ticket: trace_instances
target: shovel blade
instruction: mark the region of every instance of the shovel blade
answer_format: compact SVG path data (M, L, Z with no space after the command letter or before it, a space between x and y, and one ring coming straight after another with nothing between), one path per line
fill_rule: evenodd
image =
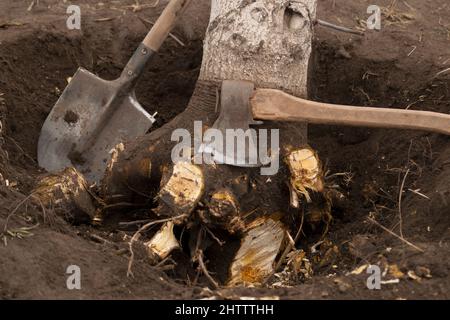
M107 164L111 157L110 150L120 143L137 137L146 133L155 121L154 117L147 113L138 102L132 89L130 92L120 92L120 80L106 81L100 78L84 69L80 68L76 73L49 114L43 126L38 144L38 164L50 172L57 172L69 166L74 166L83 173L89 182L98 182L103 177Z

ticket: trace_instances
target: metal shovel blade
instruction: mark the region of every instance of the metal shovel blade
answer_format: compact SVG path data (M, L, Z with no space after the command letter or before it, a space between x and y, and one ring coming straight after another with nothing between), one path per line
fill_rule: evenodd
M140 105L136 99L134 88L148 61L160 48L174 26L177 20L191 0L170 0L154 25L128 62L119 78L114 81L106 81L83 69L78 70L47 118L43 126L38 144L38 161L40 166L51 172L56 172L70 166L76 167L91 182L98 182L103 176L108 163L111 157L110 151L121 142L133 139L146 133L155 121L154 117L148 114Z
M70 166L76 167L91 182L96 182L102 178L108 162L111 157L110 151L119 143L146 133L155 121L154 117L147 113L141 106L136 99L133 87L125 87L121 78L114 81L106 81L100 78L84 69L80 68L71 80L44 123L38 144L38 161L40 166L51 172L56 172Z

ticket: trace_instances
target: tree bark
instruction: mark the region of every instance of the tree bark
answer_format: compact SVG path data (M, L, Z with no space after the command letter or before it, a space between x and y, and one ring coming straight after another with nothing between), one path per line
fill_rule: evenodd
M313 32L313 23L316 13L316 1L265 0L253 1L231 0L213 0L212 11L205 41L203 59L200 79L220 81L226 79L236 79L253 81L257 87L279 88L300 97L307 97L307 83L309 62Z

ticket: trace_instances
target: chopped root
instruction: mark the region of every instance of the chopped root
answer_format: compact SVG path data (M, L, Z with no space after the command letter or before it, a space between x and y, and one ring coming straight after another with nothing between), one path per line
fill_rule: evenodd
M83 176L74 168L70 167L60 173L48 175L41 179L37 187L33 192L34 198L38 199L40 204L47 208L52 208L56 214L63 216L66 220L72 223L87 222L91 221L95 217L96 211L94 203L94 199L91 194L87 183Z
M212 194L208 205L208 209L204 211L200 211L199 215L204 223L211 226L217 227L217 226L226 230L231 234L240 234L246 226L240 216L240 210L235 196L229 189L222 189Z
M296 191L298 195L303 195L306 199L308 203L312 202L310 194L311 191L318 192L324 192L324 177L322 167L320 161L316 152L310 148L302 149L291 151L286 158L286 162L290 171L291 177L290 181L292 189Z
M285 230L282 223L269 218L259 218L251 223L247 228L247 232L242 241L239 249L234 259L230 268L230 279L228 283L229 286L256 284L262 284L274 271L274 262L276 257L280 251L285 237Z
M164 171L162 187L157 197L160 201L158 208L154 211L159 215L164 216L188 215L193 211L203 194L205 187L204 177L202 171L198 166L185 162L179 162L175 164L171 173L166 170Z
M186 216L180 215L182 216L177 216L169 218L153 221L150 222L142 226L132 237L129 242L129 246L130 256L128 264L127 275L127 277L134 277L134 275L132 271L132 268L134 260L134 253L133 246L136 241L138 241L142 234L144 232L154 225L163 223L172 222L176 223L177 219L183 220Z
M305 217L306 223L314 229L320 224L325 223L325 228L322 235L325 236L332 218L331 212L333 192L326 188L323 168L318 156L314 150L310 147L291 151L286 158L286 162L290 172L290 178L291 206L295 208L299 207L298 202L306 198L305 209ZM295 203L292 199L296 199Z
M159 231L154 235L152 239L145 244L151 259L152 259L156 256L161 260L165 259L172 251L180 247L179 243L174 234L174 224L171 220L163 225Z

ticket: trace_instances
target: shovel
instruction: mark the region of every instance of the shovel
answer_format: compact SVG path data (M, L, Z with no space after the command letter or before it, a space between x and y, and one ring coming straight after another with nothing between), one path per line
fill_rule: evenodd
M171 0L151 30L131 58L119 78L113 81L104 80L84 69L79 68L48 116L43 126L38 144L38 164L50 172L57 172L67 167L74 166L91 182L98 182L103 176L108 162L111 157L110 151L121 142L132 139L145 134L155 121L154 117L145 111L136 99L135 92L135 86L148 61L159 49L173 27L178 17L187 6L190 0Z

